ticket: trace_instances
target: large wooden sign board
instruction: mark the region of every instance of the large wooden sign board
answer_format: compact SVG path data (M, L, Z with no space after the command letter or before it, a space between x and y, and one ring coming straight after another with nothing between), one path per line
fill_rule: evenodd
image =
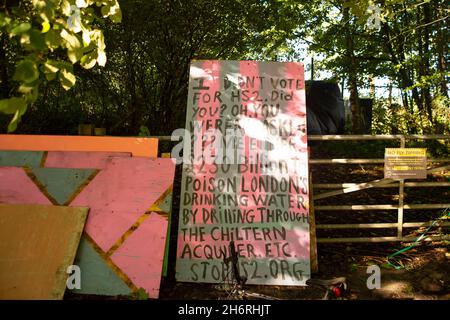
M234 240L239 257L239 267L241 275L247 277L247 284L303 285L310 276L310 246L308 204L308 174L304 69L302 63L289 63L242 61L198 61L191 63L186 128L189 132L184 138L183 150L184 154L177 252L176 277L178 281L195 282L221 283L230 279L231 264L224 263L224 258L230 257L229 243Z
M385 178L398 179L426 179L427 175L427 167L426 148L385 148Z

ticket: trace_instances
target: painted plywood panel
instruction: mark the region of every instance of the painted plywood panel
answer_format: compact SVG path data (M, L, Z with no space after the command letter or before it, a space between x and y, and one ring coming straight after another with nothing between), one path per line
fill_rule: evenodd
M302 64L293 62L223 61L193 61L190 73L186 126L194 139L184 139L184 156L180 206L176 280L194 282L222 283L227 280L231 265L224 265L224 258L231 256L229 248L231 240L235 242L243 275L248 275L247 284L294 285L303 285L310 276L308 189L308 167L304 70Z
M159 210L160 211L168 213L170 213L172 209L172 192L171 192L165 196L158 206Z
M150 138L114 137L82 136L67 136L45 135L11 135L0 135L0 150L15 150L38 151L82 151L105 152L128 152L135 156L156 158L158 150L158 139Z
M174 165L171 159L154 159L134 157L132 158L111 158L103 170L99 172L95 178L75 199L71 204L75 206L86 206L90 208L90 215L86 225L86 231L106 253L113 245L138 219L173 183L174 171Z
M163 264L163 276L167 276L168 272L169 256L169 248L170 240L169 242L170 237L172 214L171 216L172 210L172 191L168 194L167 194L157 206L159 212L162 212L167 213L168 217L167 235L166 239L167 239L165 247L164 259Z
M77 160L86 165L92 160L97 169L0 167L0 203L33 203L42 204L61 203L92 208L87 224L85 237L90 241L83 241L77 255L77 263L82 269L82 289L73 291L80 293L106 295L128 294L144 287L152 297L158 294L162 267L160 259L153 259L158 256L164 257L165 241L168 230L167 226L171 208L172 190L175 166L171 159L155 159L143 157L130 157L124 154L117 157L99 153L94 157L76 152L65 152L52 159L63 159L67 165L78 167ZM122 257L117 260L127 270L123 270L111 258L117 252L137 250L134 245L151 249L138 254L135 269L131 262ZM140 267L143 263L156 264L147 269ZM148 218L151 211L156 211L157 217ZM76 161L70 159L70 154L75 154ZM147 235L142 237L141 232L151 232ZM155 237L152 241L148 242L149 237Z
M0 167L0 203L11 204L51 204L51 202L40 190L28 175L24 169L19 167Z
M93 245L83 236L80 243L75 261L75 264L79 266L82 271L81 274L81 288L71 290L75 293L82 294L107 295L129 295L132 293L130 287L124 282L107 262L107 259L94 249Z
M130 279L137 287L145 289L150 298L158 298L164 254L168 222L166 218L156 213L151 213L149 217L142 222L137 230L132 233L125 241L114 253L111 258L122 271L127 274Z
M10 151L0 150L0 166L34 167L39 167L42 161L44 152L40 151Z
M73 264L77 248L88 212L87 208L33 205L10 205L0 204L0 299L62 299L65 291L68 274L66 272L68 266Z
M46 194L47 194L60 205L64 205L70 203L71 200L76 194L82 186L88 184L90 180L97 171L93 169L79 169L57 168L33 168L32 172L38 182Z
M80 168L87 169L89 168L100 169L104 168L106 164L108 159L112 157L131 157L131 153L109 152L74 152L56 151L48 152L44 166L54 168Z

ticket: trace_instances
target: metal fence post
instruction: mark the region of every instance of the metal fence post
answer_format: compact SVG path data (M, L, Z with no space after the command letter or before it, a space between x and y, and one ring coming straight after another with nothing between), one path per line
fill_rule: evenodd
M403 228L404 200L404 179L401 179L399 183L399 195L398 216L397 238L401 239L403 238ZM400 147L404 149L406 145L405 136L401 136L400 141Z

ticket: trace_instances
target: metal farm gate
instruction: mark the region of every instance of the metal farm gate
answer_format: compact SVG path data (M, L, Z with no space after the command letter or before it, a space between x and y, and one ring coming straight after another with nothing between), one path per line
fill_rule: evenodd
M416 209L443 209L450 208L450 199L442 199L442 203L422 204L408 204L404 202L405 188L422 188L437 187L450 188L450 182L432 182L428 181L412 182L385 178L361 183L326 183L314 181L312 185L314 190L325 189L333 190L314 194L311 201L311 215L318 211L333 211L337 210L348 211L397 210L397 223L369 223L347 224L317 224L315 229L368 229L391 228L397 229L397 236L385 237L337 237L317 238L318 243L380 242L409 241L414 241L417 237L404 237L404 228L428 227L431 221L404 222L404 211ZM395 188L398 187L398 204L377 204L357 205L353 204L333 205L315 205L317 200L349 193L371 188ZM359 140L363 141L372 140L399 140L399 148L405 148L407 140L450 140L450 135L319 135L307 137L309 141L326 141ZM383 164L385 159L357 159L353 158L335 159L309 159L310 168L318 164L326 164L330 165L341 164ZM427 169L427 174L450 170L450 165L440 166ZM427 159L428 168L433 163L450 163L450 158L444 159ZM450 239L449 234L436 237L426 237L424 241ZM436 223L435 226L446 227L450 226L450 220Z

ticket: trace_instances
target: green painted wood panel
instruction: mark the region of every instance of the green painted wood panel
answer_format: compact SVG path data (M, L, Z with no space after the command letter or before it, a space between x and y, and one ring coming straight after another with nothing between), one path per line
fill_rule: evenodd
M0 150L0 166L8 166L25 167L23 166L32 167L40 167L42 160L44 152L40 151L12 151Z
M45 187L46 191L61 205L66 203L81 186L87 182L89 178L96 170L94 169L76 169L54 168L32 168L33 173L41 184Z
M125 283L95 250L91 244L83 237L82 237L75 261L75 263L81 268L81 289L73 289L72 292L82 294L89 294L113 296L118 295L129 295L132 293L130 288Z

